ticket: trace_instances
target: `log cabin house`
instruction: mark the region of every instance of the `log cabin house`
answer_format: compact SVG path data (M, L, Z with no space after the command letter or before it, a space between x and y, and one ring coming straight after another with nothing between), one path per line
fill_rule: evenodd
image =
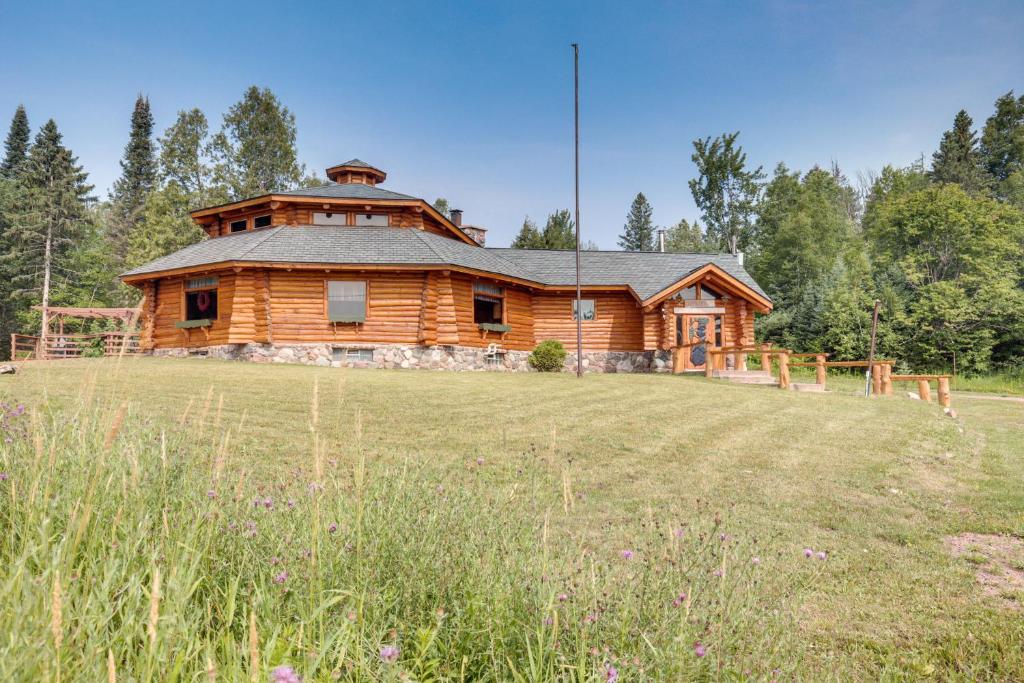
M142 290L140 349L158 355L189 355L340 366L525 370L529 353L541 340L559 339L570 353L566 367L573 367L576 348L575 252L486 248L484 228L462 224L460 210L444 216L422 199L380 188L386 173L356 159L327 169L328 185L274 193L194 211L191 216L209 238L122 274L123 282ZM708 345L719 347L752 344L754 314L769 312L772 302L743 268L741 258L727 254L584 251L581 264L583 361L589 371L650 371L668 368L673 347L682 347L686 369L703 369Z

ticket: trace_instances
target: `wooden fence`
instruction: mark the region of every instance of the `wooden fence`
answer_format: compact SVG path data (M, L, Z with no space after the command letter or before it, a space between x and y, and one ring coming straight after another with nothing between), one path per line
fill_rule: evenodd
M88 349L96 349L105 356L114 356L122 354L136 354L139 350L139 338L138 333L110 332L88 334L53 334L47 336L45 346L39 336L11 334L11 360L34 360L39 359L58 360L82 357Z

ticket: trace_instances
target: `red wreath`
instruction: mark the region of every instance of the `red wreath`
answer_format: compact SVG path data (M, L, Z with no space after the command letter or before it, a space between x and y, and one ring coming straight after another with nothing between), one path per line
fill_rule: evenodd
M211 302L210 294L205 291L197 293L196 302L196 306L200 312L205 312L209 309Z

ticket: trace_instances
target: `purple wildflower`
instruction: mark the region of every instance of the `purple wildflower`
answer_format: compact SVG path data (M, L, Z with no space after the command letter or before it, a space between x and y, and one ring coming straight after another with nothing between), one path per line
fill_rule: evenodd
M482 466L484 463L484 458L480 457L478 457L476 461L476 463L478 466Z
M606 669L606 683L616 683L619 677L619 673L617 669L611 664L609 663L605 665Z
M298 674L292 667L286 665L282 665L275 668L271 673L271 683L301 683L301 678Z
M721 577L724 575L724 571L720 568L715 570L714 569L713 575L716 577Z
M827 553L823 551L819 551L815 554L818 560L823 560L827 559Z
M805 548L803 552L805 558L810 558L812 557L814 553L813 549L809 548Z
M673 535L677 538L682 538L685 534L685 529L681 528L677 528L673 531Z
M380 657L383 662L390 664L396 662L399 656L399 649L395 646L391 645L387 645L380 648Z
M564 602L568 600L568 595L564 593L563 593L558 596L559 603L560 602Z
M706 654L706 647L698 641L694 645L694 652L697 657L700 658L704 657Z
M255 498L253 501L253 506L254 508L258 508L261 504L261 500L259 498Z
M336 523L331 523L328 528L328 532L331 534L336 533L338 526Z
M211 489L207 491L207 497L211 499L216 498L216 491L212 489Z
M751 563L755 565L759 565L761 561L759 557L755 556L751 559Z
M625 549L621 553L622 558L626 560L630 560L633 558L634 554L632 550Z
M544 624L548 626L554 625L553 624L553 618L551 617L546 617L544 620Z
M672 605L677 608L685 604L687 597L686 593L680 593L677 598L673 599Z
M273 578L273 582L276 584L282 584L286 582L289 576L287 571L282 571Z
M593 614L587 614L583 619L583 624L591 624L597 622L597 616Z
M0 481L6 481L10 478L7 472L0 472Z
M290 499L287 501L287 505L288 509L293 509L297 503L293 500L295 499Z
M271 498L267 497L262 501L262 505L267 509L272 509L273 507L273 501Z
M280 559L276 556L272 556L270 560L270 564L272 565L276 565L280 563Z

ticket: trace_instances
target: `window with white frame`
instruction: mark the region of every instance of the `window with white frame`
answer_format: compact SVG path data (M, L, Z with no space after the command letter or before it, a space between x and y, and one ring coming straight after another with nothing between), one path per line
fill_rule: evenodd
M589 299L582 299L578 302L582 311L581 321L592 321L596 319L596 309L595 300ZM573 299L572 303L573 313L573 320L576 320L578 315L577 308L577 300Z
M315 225L329 225L344 226L348 224L347 215L346 213L325 212L314 212L312 215L312 223Z
M363 281L327 281L327 308L328 320L332 322L364 322L366 318L367 283Z
M387 214L368 214L363 213L355 215L355 226L380 227L385 227L389 226L389 218Z

